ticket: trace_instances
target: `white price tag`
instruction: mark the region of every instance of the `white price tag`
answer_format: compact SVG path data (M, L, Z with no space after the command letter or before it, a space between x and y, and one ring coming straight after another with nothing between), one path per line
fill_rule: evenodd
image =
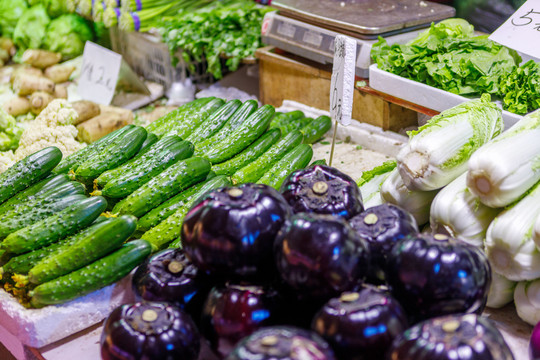
M356 50L357 42L349 37L342 35L338 35L335 40L333 70L331 80L330 107L330 112L333 119L345 126L349 125L351 121L353 100L355 75L355 70Z
M528 55L540 59L540 0L528 0L504 23L494 32L489 37L489 39Z
M119 75L123 56L89 41L87 41L84 49L82 66L78 86L78 92L82 99L93 101L100 104L108 105L112 101Z

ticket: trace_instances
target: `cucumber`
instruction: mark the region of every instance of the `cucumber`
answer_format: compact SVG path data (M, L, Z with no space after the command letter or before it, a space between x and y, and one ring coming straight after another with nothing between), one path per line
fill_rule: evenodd
M206 159L194 157L184 160L182 160L174 164L142 186L128 197L117 203L112 212L114 214L128 214L140 217L152 209L183 190L205 179L210 170L210 163Z
M289 152L268 171L258 182L259 183L268 185L279 191L282 184L285 180L292 172L305 167L309 164L313 156L313 151L311 146L307 144L300 144Z
M283 138L253 162L236 171L231 177L233 184L254 183L262 177L266 171L267 171L290 151L298 145L302 143L303 137L302 133L295 129Z
M28 274L28 280L34 284L40 284L49 281L83 267L121 247L124 242L133 234L136 228L137 220L132 216L126 215L120 217L114 218L110 221L100 223L92 226L88 233L77 241L59 249L52 255L41 261L30 270Z
M30 187L18 193L2 204L0 206L0 215L5 213L16 208L21 205L40 197L41 195L54 188L70 181L68 176L64 174L60 174L55 176L49 177Z
M57 304L72 300L114 283L126 276L137 266L142 263L151 252L151 247L149 243L143 240L135 240L125 244L119 249L112 253L80 269L58 278L40 285L28 293L31 298L31 306L37 308L52 304Z
M154 252L162 248L176 239L180 236L182 223L185 216L192 207L196 204L209 192L215 189L231 185L227 178L224 176L218 176L207 182L198 192L193 195L164 220L141 236L141 238L150 242Z
M319 139L323 137L326 132L331 129L332 125L331 118L325 115L319 117L312 121L307 125L300 130L304 134L303 144L312 144L319 140Z
M102 195L112 198L122 198L129 195L160 173L178 161L191 157L194 151L193 145L187 141L180 141L169 145L159 153L153 155L152 158L148 158L138 164L129 171L109 181L101 191ZM101 192L96 191L97 195Z
M0 175L0 204L6 201L21 191L37 183L48 175L58 164L62 158L62 152L56 147L52 146L41 150L24 158L16 163Z
M207 104L203 105L200 109L188 111L185 116L184 121L174 123L166 133L167 134L175 134L183 138L187 137L198 127L211 115L221 107L224 103L223 99L217 98L210 100Z
M286 113L282 113L278 116L275 116L270 124L270 128L279 128L282 132L282 134L284 137L287 133L283 133L286 129L286 125L292 122L295 122L305 117L302 111L297 110ZM289 132L293 130L292 128Z
M163 135L169 131L170 127L175 123L184 121L184 118L188 112L192 112L193 110L197 110L210 101L216 97L208 97L195 100L191 102L181 106L175 110L168 113L155 121L151 123L146 127L147 131L153 133L159 137L163 136Z
M239 154L227 161L219 164L213 165L212 170L218 175L225 175L229 176L233 175L236 171L250 163L256 159L278 141L281 135L279 128L275 128L268 131L246 149Z
M197 128L185 139L195 144L207 139L213 135L226 124L226 123L234 114L238 110L242 104L240 100L231 100L226 103L222 106L204 121L204 125Z
M134 158L138 158L147 152L159 139L155 134L147 132L147 136L141 147L137 153Z
M107 205L106 200L102 197L87 198L60 211L55 214L8 235L0 245L0 248L12 253L18 254L44 247L73 234L92 223L105 209Z
M93 228L95 223L96 224L112 221L113 218L106 218L103 216L99 216L91 226L74 235L47 246L10 258L9 261L0 268L0 276L6 274L20 274L25 275L37 264L42 260L56 253L56 251L65 246L70 246L86 236Z
M160 205L146 214L139 220L137 229L140 231L147 231L157 225L175 212L179 208L183 206L201 193L205 193L209 190L217 188L231 185L230 181L228 180L226 176L217 176L205 182L197 184L191 187Z
M147 136L147 132L143 127L135 126L101 151L80 164L75 171L76 178L84 182L93 180L106 171L118 167L134 156L139 150L142 144L145 140Z
M79 164L80 164L101 151L110 144L125 133L134 127L134 125L127 125L122 128L112 132L74 153L63 159L53 171L56 174L67 173L77 168Z
M296 119L288 122L284 124L280 127L283 133L287 134L295 130L300 130L311 123L313 120L313 118L305 117L304 118Z
M236 129L227 137L222 141L209 149L204 156L213 164L220 163L231 158L232 157L243 150L266 131L275 111L274 107L270 105L264 105L249 117L241 126Z
M209 138L200 142L195 144L196 149L195 154L197 156L204 154L209 148L220 142L228 136L237 128L257 110L258 106L257 102L254 100L249 100L244 102L240 108L236 111L226 124L215 134Z
M2 221L0 223L0 239L3 238L16 231L32 224L56 213L86 198L84 195L84 190L81 191L72 186L68 191L72 191L72 194L66 194L65 196L53 197L42 199L37 199L7 213L2 217ZM71 185L69 182L64 185ZM61 189L60 191L68 192Z

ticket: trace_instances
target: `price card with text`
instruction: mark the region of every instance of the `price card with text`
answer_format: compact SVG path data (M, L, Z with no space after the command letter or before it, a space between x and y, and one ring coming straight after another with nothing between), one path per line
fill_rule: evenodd
M502 25L494 32L489 37L489 39L528 55L540 59L540 0L528 0Z
M93 101L100 104L108 105L112 101L119 75L122 61L122 56L97 44L87 41L84 49L82 66L78 86L78 93L83 99Z
M333 119L345 126L349 125L351 121L354 89L356 56L356 41L344 35L339 35L335 38L334 51L334 55L333 70L331 80L330 107L330 112Z

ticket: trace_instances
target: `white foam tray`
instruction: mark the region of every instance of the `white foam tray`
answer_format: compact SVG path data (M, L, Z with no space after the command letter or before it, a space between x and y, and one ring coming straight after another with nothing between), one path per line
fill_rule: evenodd
M369 84L371 88L427 108L438 111L443 111L472 99L470 98L455 94L415 81L378 69L377 64L372 64L369 69ZM502 115L505 125L505 129L508 129L522 118L522 116L503 110Z

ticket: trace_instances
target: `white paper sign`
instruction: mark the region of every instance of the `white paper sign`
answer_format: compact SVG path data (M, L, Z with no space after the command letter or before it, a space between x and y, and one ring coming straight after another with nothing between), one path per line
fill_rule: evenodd
M110 104L113 98L120 71L122 60L121 55L89 41L87 41L84 49L82 66L78 86L78 93L83 99L106 105Z
M356 47L356 41L344 35L339 35L335 38L333 70L331 80L330 105L330 112L333 119L345 126L349 125L351 121L354 89L355 73Z
M513 49L536 58L540 59L540 0L528 0L502 25L488 37L492 40Z

